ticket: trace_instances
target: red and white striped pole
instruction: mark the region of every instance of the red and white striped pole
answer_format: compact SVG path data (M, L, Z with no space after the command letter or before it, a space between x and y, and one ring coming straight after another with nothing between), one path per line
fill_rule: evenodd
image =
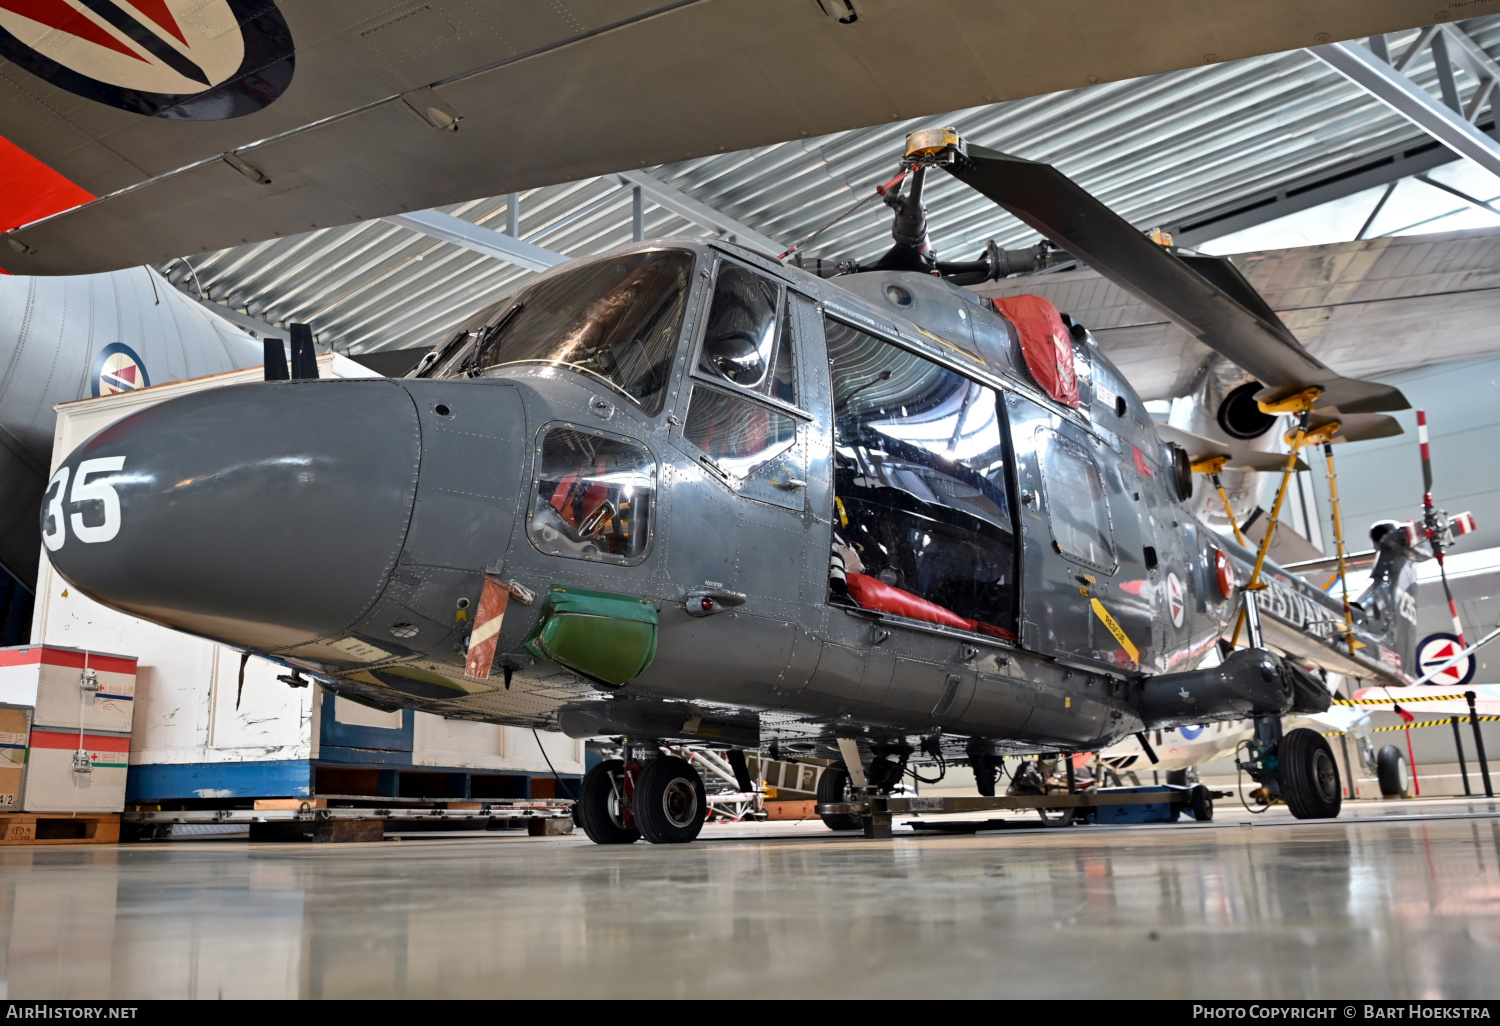
M1418 435L1423 470L1424 492L1423 498L1424 530L1440 570L1440 575L1448 605L1454 634L1458 638L1459 648L1466 647L1459 613L1447 580L1442 542L1438 532L1437 514L1432 497L1433 477L1431 465L1427 420L1425 411L1417 410Z

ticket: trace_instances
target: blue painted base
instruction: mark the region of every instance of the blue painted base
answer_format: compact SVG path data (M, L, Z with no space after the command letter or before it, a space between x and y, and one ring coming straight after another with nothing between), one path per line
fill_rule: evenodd
M267 796L301 797L309 795L311 788L311 763L305 759L280 761L215 763L132 765L128 769L125 801L144 802L166 800L262 797Z
M568 797L577 793L581 777L563 774L560 789L550 773L483 771L443 767L411 767L409 760L394 767L385 757L388 753L355 749L325 750L326 759L245 762L133 765L129 767L125 799L127 803L273 797L301 797L313 794L318 767L378 771L356 790L384 798L403 795L401 776L407 774L420 780L412 797L461 799L488 798ZM349 793L347 786L331 792L325 779L321 793Z

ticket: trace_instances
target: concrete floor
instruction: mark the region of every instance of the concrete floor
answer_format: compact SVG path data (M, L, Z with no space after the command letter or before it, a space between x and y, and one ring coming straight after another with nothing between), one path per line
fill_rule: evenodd
M900 835L885 843L831 834L817 823L709 826L701 842L683 847L597 847L582 839L488 834L352 845L253 845L234 839L100 847L0 848L0 972L8 998L830 996L1500 998L1500 801L1353 802L1338 821L1297 823L1281 808L1257 817L1222 807L1214 824L1015 831L962 836Z

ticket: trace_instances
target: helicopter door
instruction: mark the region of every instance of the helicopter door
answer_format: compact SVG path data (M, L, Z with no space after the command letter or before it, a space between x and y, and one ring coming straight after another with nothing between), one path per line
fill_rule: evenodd
M1020 481L1025 585L1021 637L1023 646L1047 655L1068 656L1125 669L1137 668L1149 638L1149 617L1139 617L1140 595L1145 589L1138 558L1124 568L1116 523L1135 515L1114 468L1115 454L1091 434L1022 396L1007 396Z
M806 540L811 520L804 517L808 488L807 457L811 416L803 407L804 349L811 303L770 277L731 260L720 258L702 339L681 388L671 430L672 444L688 458L671 473L667 561L674 584L745 602L705 616L696 607L681 621L663 619L663 634L676 633L682 644L662 645L660 652L689 651L699 662L680 676L686 681L702 671L702 659L712 659L726 700L776 705L798 692L816 662L816 650L793 651L794 625L800 622Z

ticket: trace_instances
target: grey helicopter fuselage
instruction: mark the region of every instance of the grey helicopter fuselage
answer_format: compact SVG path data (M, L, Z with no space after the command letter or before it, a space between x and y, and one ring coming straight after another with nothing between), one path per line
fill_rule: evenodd
M1219 703L1152 694L1151 678L1189 673L1232 625L1252 554L1210 531L1187 511L1192 478L1157 433L1138 396L1080 328L1072 330L1079 406L1055 400L1027 373L1016 328L982 298L927 274L888 271L824 279L726 243L667 239L560 266L471 321L406 379L271 382L225 387L171 400L113 425L69 454L48 488L42 518L51 559L66 580L120 611L282 660L363 702L594 736L681 738L748 748L773 740L809 752L842 737L980 739L994 751L1087 750L1148 727L1289 710L1291 695ZM1310 661L1398 683L1405 652L1396 598L1358 611L1364 650L1338 650L1339 604L1271 565L1261 607L1269 641ZM466 653L486 578L511 588L488 678L464 678ZM575 599L574 653L549 660L537 639L544 620ZM896 598L897 606L863 607L829 581L833 551L863 587ZM1410 564L1395 562L1387 591L1407 595ZM899 612L915 595L920 616Z

